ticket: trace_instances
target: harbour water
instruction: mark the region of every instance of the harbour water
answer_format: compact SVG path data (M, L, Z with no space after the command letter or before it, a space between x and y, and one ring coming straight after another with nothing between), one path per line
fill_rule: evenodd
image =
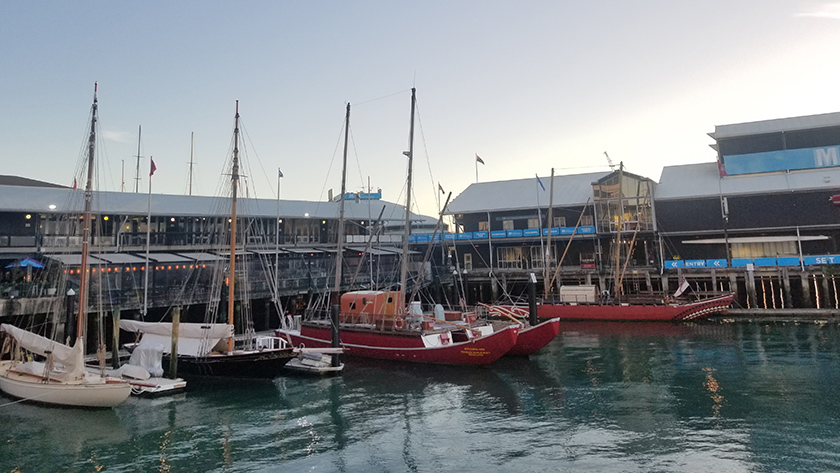
M189 391L173 398L135 399L108 411L65 410L22 404L0 397L0 471L40 472L45 471L189 471L436 472L544 471L719 472L840 471L840 324L808 323L659 324L563 323L559 337L531 359L505 359L487 368L419 366L348 358L344 375L332 378L281 377L271 382L192 385Z

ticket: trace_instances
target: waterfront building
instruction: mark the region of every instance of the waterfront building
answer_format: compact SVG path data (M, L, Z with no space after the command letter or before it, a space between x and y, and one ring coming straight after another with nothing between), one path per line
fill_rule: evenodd
M228 198L152 194L150 220L148 193L95 192L93 196L92 270L101 276L91 279L91 294L105 292L103 307L106 312L118 307L125 313L141 311L145 280L145 252L149 241L148 298L152 310L178 304L205 304L212 289L212 268L227 259L230 239L230 203ZM4 267L0 285L0 317L53 311L58 297L78 289L78 270L82 240L80 218L85 191L12 176L0 176L0 263ZM263 317L277 317L267 302L282 297L292 312L305 306L308 295L325 291L332 283L330 273L335 266L339 200L310 201L240 198L238 208L241 249L236 252L245 264L237 264L238 271L247 274L249 299L266 302ZM355 284L384 288L398 281L399 256L405 217L404 207L382 200L381 193L345 195L345 285L355 276ZM438 223L435 218L412 214L412 231L429 231ZM54 273L49 277L32 278L32 270L16 267L27 257L46 267L34 271ZM365 263L360 265L362 252L369 246ZM98 306L100 299L92 296L91 303ZM375 223L381 211L383 221Z
M466 274L473 300L497 299L520 291L531 272L541 279L555 280L553 291L563 284L594 284L603 289L612 287L616 278L615 244L622 245L621 278L625 291L672 292L683 278L690 279L696 289L707 291L735 291L741 308L839 308L835 278L840 227L840 113L719 126L710 134L717 159L708 163L665 166L658 182L618 169L608 172L533 178L472 184L451 202L449 210L456 223L456 231L441 238L451 271ZM546 260L551 268L561 268L546 272Z

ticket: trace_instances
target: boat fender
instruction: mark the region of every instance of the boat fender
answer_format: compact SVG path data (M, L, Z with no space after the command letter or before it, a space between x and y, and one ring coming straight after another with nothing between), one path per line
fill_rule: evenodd
M402 317L396 317L394 320L394 328L398 330L403 330L405 327L405 319Z

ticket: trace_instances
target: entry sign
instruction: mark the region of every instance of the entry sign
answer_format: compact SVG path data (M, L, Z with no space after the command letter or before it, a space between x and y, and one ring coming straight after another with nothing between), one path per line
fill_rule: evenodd
M701 268L706 266L706 261L704 260L686 260L684 266L686 268Z
M727 267L727 260L725 259L708 259L710 260L706 260L706 267L717 268L723 268Z

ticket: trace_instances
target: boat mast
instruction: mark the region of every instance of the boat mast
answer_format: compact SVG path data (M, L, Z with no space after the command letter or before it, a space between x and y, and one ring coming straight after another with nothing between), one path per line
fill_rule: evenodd
M231 177L232 189L231 224L230 250L229 263L228 288L228 324L234 325L235 272L236 226L237 222L236 207L237 209L237 191L239 176L238 148L239 130L239 122L238 99L236 105L234 136L234 141L233 160ZM234 339L232 335L228 340L228 352L233 352L234 344Z
M552 250L551 243L551 231L553 224L553 194L554 172L554 168L551 168L551 174L550 193L548 213L548 234L546 240L545 267L544 290L544 298L548 299L551 286L550 287L549 277L550 271Z
M411 88L411 112L409 142L409 150L403 153L408 157L407 188L404 228L403 243L403 251L401 263L400 282L400 290L403 302L400 306L400 310L406 310L405 304L409 301L405 301L407 279L408 259L409 252L408 245L411 223L410 216L412 183L414 125L414 119L416 100L416 88Z
M623 169L623 162L620 162L618 176L618 215L619 219L616 237L615 274L614 279L614 296L618 299L622 292L619 283L619 275L621 263L621 234L624 224L624 214L622 193Z
M138 125L138 151L136 157L136 163L135 186L135 193L139 193L139 183L141 179L140 174L140 161L141 157L140 153L141 139L142 125Z
M335 300L331 304L339 304L339 296L341 288L343 249L343 243L345 231L344 227L345 211L346 175L349 134L350 105L349 101L346 106L345 131L345 135L340 195L340 210L339 214L337 238L336 272L335 276L334 285Z
M191 197L192 193L193 171L193 144L194 132L191 132L191 143L190 152L189 175L189 194Z
M77 344L84 338L85 316L88 303L88 290L89 282L88 267L89 247L91 236L92 204L92 178L94 170L94 163L96 132L95 131L98 107L97 94L98 85L96 82L91 115L91 124L88 148L88 166L85 193L83 224L82 251L80 266L80 281L77 320ZM81 349L84 353L84 345Z

